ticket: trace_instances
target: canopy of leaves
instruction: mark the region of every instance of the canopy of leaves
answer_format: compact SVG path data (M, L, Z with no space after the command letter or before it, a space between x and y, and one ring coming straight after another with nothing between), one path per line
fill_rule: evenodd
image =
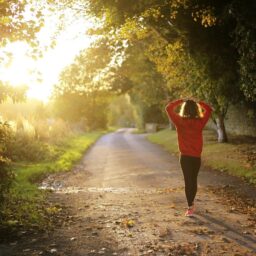
M35 39L35 35L40 29L43 25L44 22L42 14L41 8L38 8L38 4L35 8L35 1L31 0L25 0L21 1L17 0L2 0L0 3L0 45L1 47L5 46L8 42L19 41L26 41L32 44L32 45L36 45L37 43ZM25 15L27 11L27 16Z
M245 1L234 0L218 1L203 0L197 1L192 0L140 1L110 0L106 1L98 0L89 2L88 12L103 19L105 26L103 31L107 32L115 30L119 38L126 39L131 43L137 40L143 40L148 46L150 59L156 63L159 71L164 75L170 88L174 91L184 90L194 94L204 90L209 97L213 104L217 102L224 105L231 100L238 99L241 94L240 87L247 99L254 99L255 81L253 75L254 66L253 57L255 41L254 34L255 18L255 5L251 0ZM230 35L235 32L236 40ZM239 74L242 78L239 85ZM194 87L200 85L200 89ZM190 83L195 85L190 87ZM239 22L243 25L238 26ZM202 96L201 92L198 96Z
M117 65L118 54L116 53L114 48L109 45L105 39L101 39L88 49L80 53L75 60L74 63L67 67L60 75L60 82L55 86L54 93L54 97L56 113L59 116L71 122L82 122L84 127L90 129L105 128L107 121L107 109L106 107L110 99L112 90L110 81L107 77L114 66Z
M115 50L115 48L109 45L105 39L101 39L89 48L79 54L75 60L74 63L69 66L61 73L60 78L60 83L55 86L55 96L63 94L67 92L72 93L77 93L81 95L88 95L95 91L106 91L111 90L110 84L108 82L111 71L118 63L118 54Z
M236 25L232 35L234 39L234 44L238 50L239 54L239 58L238 61L240 66L239 70L241 78L241 87L246 97L252 102L256 102L256 39L256 1L252 0L248 0L242 1L243 0L234 1L230 8L230 13L236 21Z

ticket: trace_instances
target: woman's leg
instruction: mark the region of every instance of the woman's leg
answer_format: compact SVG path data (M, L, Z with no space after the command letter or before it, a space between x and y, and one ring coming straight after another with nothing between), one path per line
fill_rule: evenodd
M194 204L193 203L197 192L197 179L199 171L201 164L201 159L196 157L186 156L181 156L180 158L180 162L184 177L185 185L185 192L189 208L190 207Z

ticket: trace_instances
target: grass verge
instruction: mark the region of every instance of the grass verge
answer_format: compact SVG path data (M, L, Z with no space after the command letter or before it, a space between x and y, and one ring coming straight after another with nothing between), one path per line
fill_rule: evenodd
M238 139L234 136L230 138L230 143L218 143L216 140L216 136L214 131L208 130L204 130L203 137L204 135L204 146L203 151L202 158L204 165L211 167L213 169L215 169L228 172L229 174L245 178L251 183L256 184L256 165L255 158L250 157L252 152L256 152L255 143L250 142L247 138L246 142L240 139L238 143ZM175 130L166 129L156 133L151 134L147 137L151 142L162 145L166 150L170 152L178 155L177 136Z
M85 152L104 132L92 132L87 134L73 136L63 140L62 143L54 149L58 151L58 155L54 161L33 163L21 162L23 163L15 163L13 167L16 177L11 188L8 199L3 209L1 215L4 216L1 221L2 226L9 229L10 227L14 228L21 227L35 227L42 229L49 225L49 216L58 211L55 206L48 205L45 199L47 192L38 189L36 182L40 181L49 174L52 173L71 170L74 165L80 160Z

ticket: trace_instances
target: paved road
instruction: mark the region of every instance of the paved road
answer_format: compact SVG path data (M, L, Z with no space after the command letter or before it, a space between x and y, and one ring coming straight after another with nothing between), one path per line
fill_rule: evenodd
M63 213L66 220L53 232L47 235L38 235L34 241L24 241L16 246L13 255L68 255L73 256L96 255L191 255L213 255L255 255L256 251L255 228L255 208L251 207L246 203L252 203L251 198L240 200L241 193L252 193L255 189L229 176L202 170L199 177L199 189L196 202L197 214L192 219L184 216L186 204L183 185L183 177L176 156L172 156L157 145L152 144L146 140L144 135L132 134L130 129L122 129L117 132L103 136L88 152L80 163L72 172L49 177L44 185L51 186L55 191L50 198L50 201L67 206L68 217ZM239 189L228 184L239 184ZM29 251L23 250L29 247Z
M175 187L182 185L181 173L177 164L177 159L170 157L169 153L165 152L159 147L145 140L144 136L131 134L132 129L120 129L118 132L110 134L101 138L85 157L82 162L82 168L94 175L88 180L83 181L85 186L107 187L144 189L146 188L165 187L170 185L169 180L170 178L176 181Z

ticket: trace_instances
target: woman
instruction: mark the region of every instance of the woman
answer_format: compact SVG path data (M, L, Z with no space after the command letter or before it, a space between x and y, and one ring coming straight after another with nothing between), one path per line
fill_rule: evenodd
M166 106L166 110L169 117L174 124L176 128L178 136L178 142L180 154L180 164L183 172L185 184L185 192L188 205L188 209L184 215L189 217L192 216L195 210L194 204L194 200L197 192L197 178L198 174L201 164L201 155L203 143L202 131L208 120L211 114L212 108L207 104L201 101L197 103L191 99L184 100L180 99L170 103ZM178 106L181 106L179 114L175 111ZM201 108L203 111L202 113Z

